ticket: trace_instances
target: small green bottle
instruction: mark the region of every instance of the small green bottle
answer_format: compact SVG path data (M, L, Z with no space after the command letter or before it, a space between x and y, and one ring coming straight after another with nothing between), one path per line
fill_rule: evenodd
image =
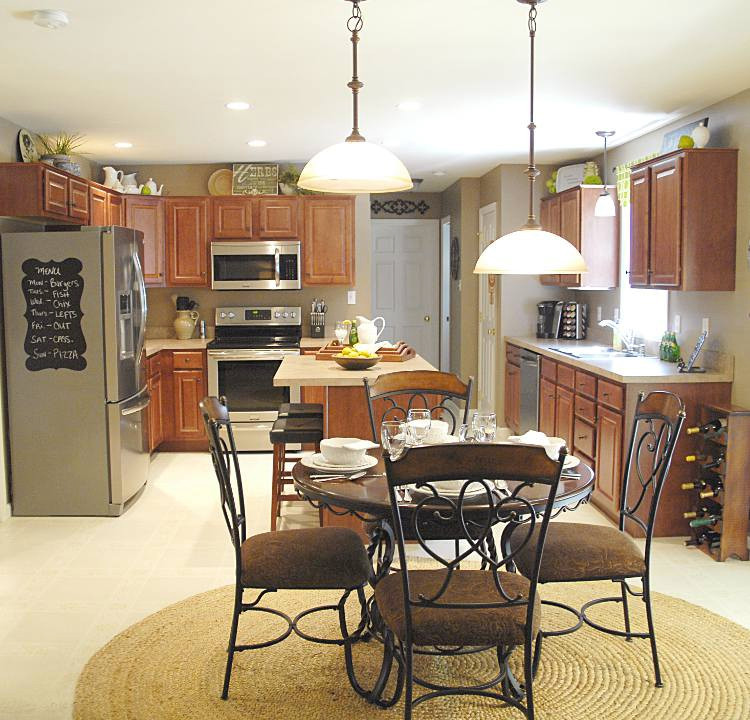
M667 353L668 331L665 331L662 336L659 348L659 359L663 361L667 361Z
M353 346L359 343L357 327L355 322L351 322L350 329L349 345Z
M670 339L670 354L669 361L673 363L677 363L680 358L680 348L676 338L676 333L672 331Z

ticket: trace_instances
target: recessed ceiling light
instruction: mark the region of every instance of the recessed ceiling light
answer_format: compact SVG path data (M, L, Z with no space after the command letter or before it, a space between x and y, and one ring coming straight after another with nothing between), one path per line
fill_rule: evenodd
M114 147L120 149L128 149L133 147L133 144L131 142L122 141L114 143Z
M446 175L446 172L444 171L437 171L433 172L434 177L435 176L441 177Z
M59 29L65 27L69 24L69 18L66 12L62 10L45 9L34 11L33 18L34 23L42 27L49 29Z
M247 142L247 145L251 147L257 147L255 148L265 147L268 143L264 140L259 139L255 139Z
M232 101L227 103L226 104L225 108L232 110L247 110L250 108L250 104L248 102L240 101Z
M421 102L414 100L407 100L399 103L396 107L400 110L409 112L410 111L415 111L421 109Z

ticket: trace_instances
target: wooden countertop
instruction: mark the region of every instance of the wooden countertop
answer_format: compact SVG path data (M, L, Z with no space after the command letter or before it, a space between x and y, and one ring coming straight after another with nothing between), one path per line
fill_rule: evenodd
M437 370L419 355L405 362L381 362L368 370L360 371L345 370L332 360L317 361L313 355L285 356L273 380L274 386L287 386L291 387L308 386L361 386L363 378L374 379L380 375L395 372L425 370L432 371Z
M569 348L574 351L603 346L594 342L530 337L506 337L505 341L565 364L623 384L631 383L648 384L667 383L671 384L686 383L731 383L733 379L733 359L728 356L722 356L726 362L726 367L722 369L711 369L704 373L679 373L675 364L662 361L657 358L645 357L577 358L549 349L552 347ZM698 359L698 366L706 359L703 351ZM683 357L693 348L683 349Z
M163 350L204 350L210 339L194 339L182 340L175 338L152 338L145 341L145 351L147 357L155 354Z

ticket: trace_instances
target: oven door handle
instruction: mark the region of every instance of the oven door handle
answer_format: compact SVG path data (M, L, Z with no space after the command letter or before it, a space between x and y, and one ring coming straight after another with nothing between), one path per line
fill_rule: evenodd
M280 360L289 355L295 355L299 353L286 353L282 354L277 352L270 351L266 353L261 352L249 354L238 353L233 351L214 351L208 350L208 357L220 360L245 361Z
M281 279L280 276L280 251L277 246L274 251L275 275L275 282L277 287L279 287Z

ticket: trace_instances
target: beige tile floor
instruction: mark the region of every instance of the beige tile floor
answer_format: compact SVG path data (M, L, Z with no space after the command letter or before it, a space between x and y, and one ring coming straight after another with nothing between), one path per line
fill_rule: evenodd
M117 633L151 613L180 599L233 581L233 554L218 506L218 490L207 454L158 454L152 462L150 480L144 492L121 518L12 518L0 527L0 718L11 720L54 720L70 718L75 680L88 657ZM680 539L656 540L654 550L654 589L697 603L750 628L750 565L738 562L715 563L696 550L685 549ZM270 455L242 456L251 533L263 532L269 528ZM287 509L283 527L313 526L318 516L299 503ZM583 507L563 519L584 522L607 522L593 507Z

